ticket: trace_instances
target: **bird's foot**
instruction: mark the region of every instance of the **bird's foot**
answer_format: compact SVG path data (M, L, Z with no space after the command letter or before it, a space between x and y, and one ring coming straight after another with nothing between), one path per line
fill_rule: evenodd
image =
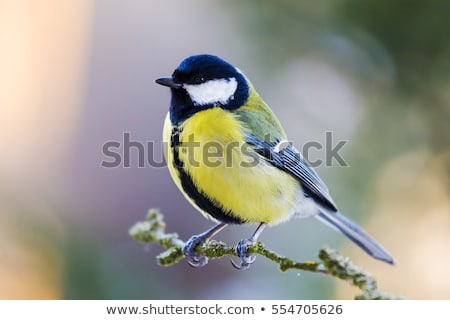
M255 241L252 239L246 239L239 241L239 242L236 246L235 251L237 255L240 259L241 260L239 264L235 263L232 259L231 262L232 264L236 269L241 270L245 270L249 268L251 264L255 261L256 257L254 255L250 255L248 252L248 248L254 245Z
M205 238L199 235L194 235L188 240L182 250L184 255L186 256L188 262L192 267L199 268L204 267L208 262L208 257L202 255L197 252L196 251L197 246L202 245L205 243Z

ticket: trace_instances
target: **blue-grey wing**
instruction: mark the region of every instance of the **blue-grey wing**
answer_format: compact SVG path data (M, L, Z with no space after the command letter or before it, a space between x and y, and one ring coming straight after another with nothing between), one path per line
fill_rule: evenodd
M355 222L339 213L335 204L329 194L328 189L324 183L306 161L303 157L290 143L281 141L269 142L259 139L253 135L247 136L247 143L251 145L257 153L265 159L269 163L293 176L301 183L305 195L312 198L318 205L318 211L317 218L335 229L341 232L370 255L375 258L394 265L394 260L390 254L374 239L370 236L360 227Z
M306 196L311 197L319 204L324 207L333 211L337 211L337 208L333 201L325 184L307 162L296 148L286 141L276 141L272 142L268 141L264 141L251 134L246 137L247 143L253 147L253 149L269 163L298 179L302 186Z

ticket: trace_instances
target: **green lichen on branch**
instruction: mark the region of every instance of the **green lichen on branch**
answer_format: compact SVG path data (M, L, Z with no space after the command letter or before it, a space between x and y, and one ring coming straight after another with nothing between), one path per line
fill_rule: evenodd
M263 256L277 264L279 269L283 272L292 269L314 272L327 275L341 279L360 289L361 293L354 298L357 299L396 299L403 298L378 290L376 280L367 272L352 262L347 257L343 257L334 250L326 248L320 250L318 255L320 262L314 261L299 262L279 254L269 249L263 243L259 242L247 249L249 253L257 254ZM168 267L177 263L185 257L182 251L185 242L179 239L178 234L174 233L165 233L166 225L163 219L163 214L157 209L150 209L148 213L145 221L137 222L134 226L130 228L129 233L134 240L146 243L158 243L167 250L156 256L158 264ZM211 240L204 244L197 247L195 251L211 259L216 259L225 256L236 256L235 248L228 245L222 242Z

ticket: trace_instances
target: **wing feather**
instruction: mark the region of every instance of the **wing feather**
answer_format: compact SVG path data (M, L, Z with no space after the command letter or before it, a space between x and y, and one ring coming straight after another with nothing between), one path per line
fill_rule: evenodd
M304 190L306 196L312 197L317 202L321 205L330 210L337 211L337 208L333 201L325 184L310 165L306 161L297 149L287 142L280 141L271 142L262 140L251 134L249 134L246 139L248 144L252 146L256 152L272 165L286 172L296 178L301 184ZM282 147L279 146L280 143L284 143Z

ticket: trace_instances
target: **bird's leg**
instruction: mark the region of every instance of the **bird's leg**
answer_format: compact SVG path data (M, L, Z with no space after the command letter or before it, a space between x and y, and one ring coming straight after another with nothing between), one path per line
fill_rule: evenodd
M189 264L193 267L199 268L205 266L208 262L208 257L203 256L196 252L196 247L203 244L212 238L216 234L226 227L228 225L224 223L219 223L202 233L198 235L193 236L187 241L182 250L187 259Z
M236 264L232 259L231 261L232 265L237 269L242 270L248 269L254 261L256 257L249 255L247 251L249 247L255 245L259 236L267 225L266 223L260 223L251 238L242 240L238 243L235 250L238 257L241 259L240 264Z

